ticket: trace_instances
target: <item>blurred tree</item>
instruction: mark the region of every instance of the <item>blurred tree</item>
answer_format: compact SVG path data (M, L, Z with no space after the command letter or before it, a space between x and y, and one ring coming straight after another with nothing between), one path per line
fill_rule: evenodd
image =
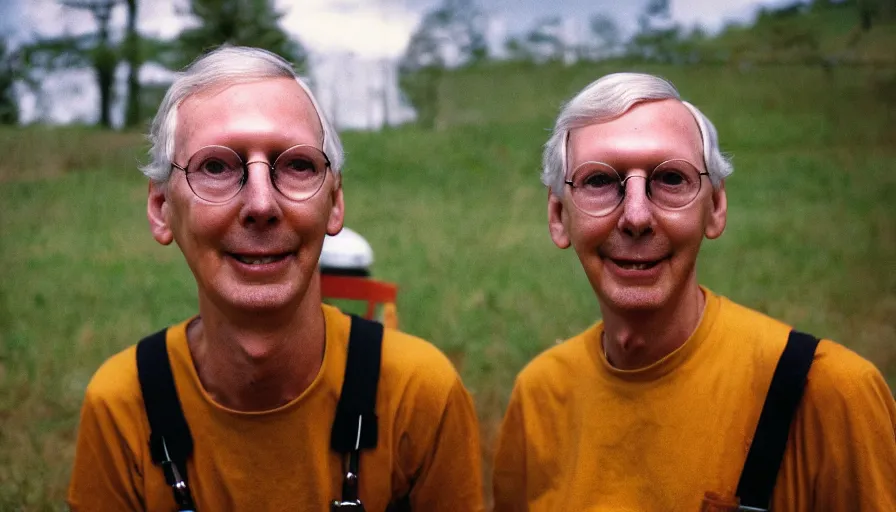
M18 55L9 48L5 39L0 39L0 125L13 125L18 123L19 119L19 115L18 102L14 90L14 86L19 70L19 62Z
M488 52L485 36L486 19L483 13L474 5L473 0L445 0L442 5L424 16L419 27L412 35L407 48L399 63L399 84L405 95L416 111L418 123L426 127L433 127L437 116L438 90L444 68L478 63L488 58Z
M847 0L850 2L855 2L859 12L861 26L864 31L870 30L873 24L883 21L892 20L896 17L896 0Z
M489 56L485 38L486 19L483 13L474 4L473 0L445 0L441 6L427 13L414 33L401 60L402 69L412 71L430 66L451 67L482 61Z
M98 31L93 38L80 38L82 42L90 41L88 46L83 46L79 48L89 62L94 72L96 78L100 96L99 112L100 116L99 123L102 127L111 128L111 110L115 72L118 62L118 49L110 43L110 21L112 10L122 0L58 0L62 5L71 8L89 11L98 25Z
M39 91L43 78L56 71L89 67L94 71L100 98L99 126L112 127L112 110L116 70L121 62L128 63L127 96L124 111L124 126L136 126L145 121L144 114L156 106L166 84L141 84L139 73L144 63L155 62L168 69L183 67L204 51L224 43L257 46L276 52L289 60L299 69L303 69L306 57L303 47L287 35L277 24L283 15L273 9L271 0L190 0L189 13L199 18L200 24L183 32L182 37L174 41L161 41L143 36L137 32L138 9L142 0L56 0L64 7L89 12L97 26L97 32L41 39L21 49L26 72L22 78L25 85ZM126 10L124 33L115 40L110 27L113 10L122 5Z
M112 9L122 0L58 0L65 7L89 12L97 23L98 29L96 33L91 33L45 38L23 46L21 50L23 70L20 76L22 83L33 90L40 90L43 79L54 72L65 69L92 68L100 96L99 115L99 124L104 127L111 127L111 111L115 70L119 59L119 49L110 39L110 21Z
M537 20L533 28L524 37L521 42L524 53L529 58L525 59L539 63L562 60L567 51L567 47L563 38L563 20L558 15Z
M188 13L196 17L200 23L198 26L184 30L179 37L179 50L175 63L176 67L183 67L203 53L225 43L236 45L260 47L276 53L291 62L298 71L304 70L308 54L301 43L289 35L280 27L279 22L285 13L276 11L272 0L190 0Z
M647 5L638 20L639 30L629 42L628 47L629 54L634 57L665 62L673 62L681 60L677 47L681 38L681 27L671 19L670 0L648 0Z
M618 50L622 43L622 38L620 30L614 19L608 15L604 14L595 14L589 21L591 37L593 42L585 48L584 56L593 60L604 58L612 55Z
M126 0L127 13L125 38L122 45L122 54L128 65L127 92L127 102L125 110L124 124L128 127L138 126L142 122L141 107L142 91L138 73L143 63L143 57L141 39L137 31L136 24L138 12L138 0Z

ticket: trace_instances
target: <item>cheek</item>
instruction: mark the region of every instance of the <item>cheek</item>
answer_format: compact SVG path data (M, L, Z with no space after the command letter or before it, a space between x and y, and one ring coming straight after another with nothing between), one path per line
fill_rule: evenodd
M324 201L313 201L289 206L283 209L283 222L281 228L285 231L291 232L290 238L302 244L302 259L310 258L314 260L315 265L327 231L329 215L328 203Z
M310 200L302 203L284 204L282 209L285 223L297 231L310 231L314 232L319 231L325 233L327 221L329 216L329 201L315 200Z
M618 220L618 216L613 215L601 218L596 218L584 216L578 216L569 219L568 228L571 243L580 258L589 256L596 253L596 249L607 241L611 235Z
M176 226L174 233L175 239L183 250L193 247L199 247L212 244L213 241L222 239L236 214L229 209L218 205L212 206L193 203L182 203L177 203L177 207L172 209L172 217L176 219L173 225Z
M664 218L662 222L662 228L669 241L672 246L680 251L693 252L697 250L702 242L705 227L704 222L703 213L700 208L694 208L676 212L669 212Z

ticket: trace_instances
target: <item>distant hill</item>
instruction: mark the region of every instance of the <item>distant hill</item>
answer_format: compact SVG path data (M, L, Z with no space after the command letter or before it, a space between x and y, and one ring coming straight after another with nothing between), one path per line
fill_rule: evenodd
M429 100L435 101L433 126L438 130L460 125L535 125L547 128L563 102L589 82L604 74L617 71L647 71L670 78L687 97L709 112L728 112L732 101L754 102L759 108L776 110L782 116L809 116L830 103L835 90L840 100L854 108L875 111L886 104L896 109L896 22L893 17L876 17L868 28L863 26L856 0L837 3L796 4L760 13L754 23L748 26L729 26L712 38L698 33L677 34L662 58L619 57L597 61L580 61L571 65L555 62L540 64L523 61L491 61L441 73ZM857 130L877 141L891 140L887 126L893 116L871 115L874 125Z
M857 0L849 0L842 2L817 1L811 4L798 3L785 7L761 12L752 26L730 26L714 38L706 40L702 49L712 58L731 61L765 63L810 63L822 61L833 64L896 66L896 16L882 11L873 17L863 16ZM887 3L882 0L878 4Z

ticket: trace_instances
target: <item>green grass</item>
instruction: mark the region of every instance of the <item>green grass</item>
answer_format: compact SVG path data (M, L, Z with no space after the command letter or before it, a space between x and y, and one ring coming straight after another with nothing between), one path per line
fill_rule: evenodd
M701 281L713 290L821 336L837 339L877 363L893 387L896 381L896 175L891 171L895 153L893 71L788 67L742 69L722 66L691 68L613 63L567 67L506 64L448 74L441 88L436 131L405 127L378 133L345 133L347 225L365 235L375 250L374 275L400 284L398 311L403 329L437 343L456 362L476 401L482 425L486 461L515 374L532 357L558 340L577 333L599 317L598 305L572 252L555 249L547 234L544 190L538 182L540 148L562 101L605 71L638 68L667 76L717 123L724 149L733 155L736 171L728 183L729 225L723 238L705 244L699 265ZM148 232L144 206L146 187L134 164L145 149L140 135L99 133L88 129L33 129L0 131L0 229L0 510L61 510L70 467L81 397L89 377L105 358L158 327L183 319L195 311L194 281L176 248L157 246Z

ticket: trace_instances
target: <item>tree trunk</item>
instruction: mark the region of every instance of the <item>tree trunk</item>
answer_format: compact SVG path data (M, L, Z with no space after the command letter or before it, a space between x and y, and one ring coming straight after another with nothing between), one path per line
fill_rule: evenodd
M127 102L124 123L126 127L134 127L139 125L142 120L141 109L141 86L139 78L139 73L142 62L142 55L139 36L136 29L137 11L137 0L126 0L127 10L127 22L125 40L125 58L129 67L129 72L127 82Z
M109 45L109 26L112 2L107 5L99 6L93 11L99 25L99 42L94 54L94 64L100 96L100 125L105 128L111 128L111 108L115 71L117 60Z
M97 44L90 56L96 77L100 96L99 125L105 128L112 128L111 111L115 72L118 62L117 50L110 47L109 36L109 27L112 9L121 0L60 0L61 4L68 7L87 10L91 13L97 22L98 28Z
M101 49L98 52L100 55L95 64L95 69L100 96L100 119L99 124L105 128L112 128L111 115L112 96L114 83L114 79L115 63L113 59L110 65L108 57L101 54L108 54L108 52Z

